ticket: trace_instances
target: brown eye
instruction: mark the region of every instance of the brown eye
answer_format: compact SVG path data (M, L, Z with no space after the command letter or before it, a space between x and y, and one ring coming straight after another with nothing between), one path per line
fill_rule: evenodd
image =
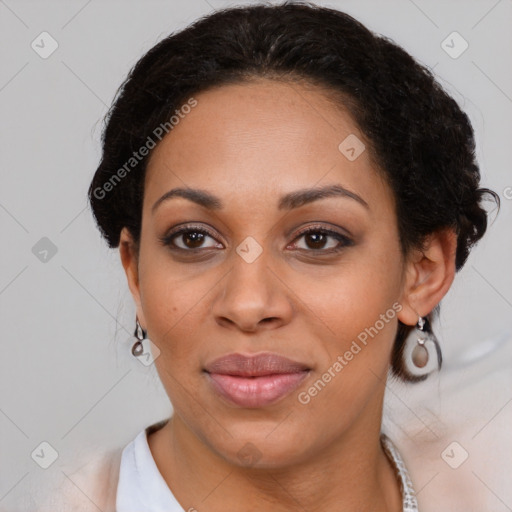
M346 236L340 233L322 228L309 228L298 235L294 244L299 250L330 253L339 251L345 247L352 245L352 241ZM296 240L304 239L303 247L298 246Z
M165 236L160 239L163 244L175 249L191 252L203 249L208 249L218 247L219 245L210 232L202 228L188 227L184 227ZM209 242L207 241L210 240L209 245L204 245Z
M304 235L304 239L307 246L312 249L324 249L329 237L329 236L323 233L317 232L311 232Z
M181 247L184 248L193 249L200 248L204 241L207 236L203 233L195 231L189 231L181 234L178 240L182 240L185 247Z

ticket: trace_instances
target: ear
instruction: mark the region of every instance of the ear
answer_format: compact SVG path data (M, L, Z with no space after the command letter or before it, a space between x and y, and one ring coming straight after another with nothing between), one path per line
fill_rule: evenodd
M441 300L449 290L455 276L455 260L457 237L454 229L444 229L430 235L426 240L422 249L413 250L407 259L406 263L405 276L401 299L402 309L398 315L398 320L407 325L416 325L419 316L423 317L430 313Z
M119 250L122 263L126 274L128 285L136 306L136 311L137 317L142 328L146 331L146 324L141 304L139 283L138 260L138 252L137 247L129 230L125 227L123 227L120 235Z

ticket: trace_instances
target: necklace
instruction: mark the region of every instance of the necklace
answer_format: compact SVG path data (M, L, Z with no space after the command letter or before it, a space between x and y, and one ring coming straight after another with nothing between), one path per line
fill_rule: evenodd
M407 469L397 449L390 439L383 433L381 433L381 443L385 453L392 464L399 482L402 496L402 506L403 512L418 512L418 505L415 492Z

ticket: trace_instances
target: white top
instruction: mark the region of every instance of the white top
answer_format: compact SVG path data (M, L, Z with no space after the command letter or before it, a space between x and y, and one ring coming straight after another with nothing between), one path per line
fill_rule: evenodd
M158 469L150 450L147 438L147 431L155 426L151 426L143 430L123 449L120 467L116 499L116 512L184 512L183 508L178 503Z
M155 424L143 430L123 449L117 490L116 507L116 512L184 512L161 475L151 453L147 438L148 430L155 429ZM393 466L400 483L403 505L403 512L418 512L416 497L408 472L398 451L386 434L382 434L381 441L385 452Z

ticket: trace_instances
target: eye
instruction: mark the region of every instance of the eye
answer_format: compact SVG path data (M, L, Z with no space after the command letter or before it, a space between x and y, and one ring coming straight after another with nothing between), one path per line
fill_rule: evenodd
M306 229L302 230L295 239L292 245L292 249L309 252L316 252L324 254L333 253L340 251L344 248L353 244L352 240L345 235L335 231L327 229L323 227L311 226ZM212 232L204 227L194 226L187 225L177 228L159 239L162 244L168 246L173 250L192 253L207 249L211 249L215 248L222 249L223 245L218 242ZM297 241L304 238L304 246L297 246Z
M185 226L171 231L171 232L160 238L161 243L175 249L188 252L193 252L202 249L208 249L217 247L222 248L223 246L216 241L213 234L210 231L203 227L189 226ZM214 242L209 245L204 245L209 238Z
M300 232L298 236L296 237L294 245L296 246L296 241L304 238L304 247L293 247L303 251L329 253L337 252L348 246L352 245L353 241L344 234L321 227L308 227L308 228Z

